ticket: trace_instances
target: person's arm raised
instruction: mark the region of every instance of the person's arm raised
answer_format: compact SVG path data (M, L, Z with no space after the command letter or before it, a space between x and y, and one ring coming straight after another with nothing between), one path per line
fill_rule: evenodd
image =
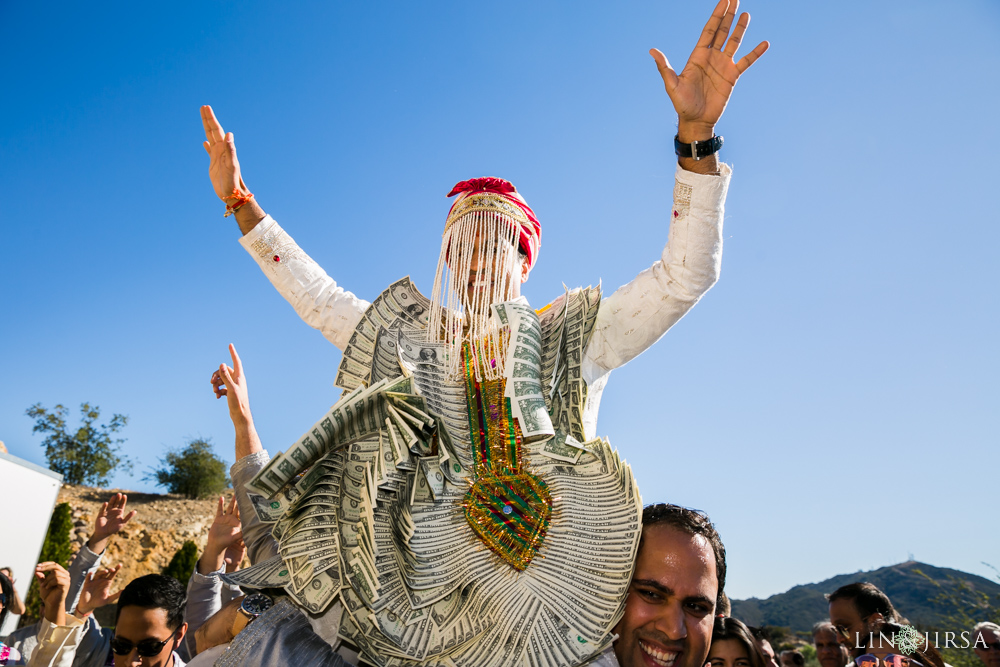
M221 364L219 369L212 374L211 382L216 398L226 397L231 418L233 422L236 435L235 444L235 455L237 461L249 455L264 450L253 423L253 419L249 404L247 383L241 361L234 345L230 344L229 349L233 363L232 368L225 364Z
M679 76L671 67L663 53L655 48L650 50L664 83L665 88L678 115L678 140L683 143L711 140L715 133L715 127L727 105L737 80L769 48L769 42L763 41L737 62L734 57L750 22L750 15L744 12L740 17L733 32L729 35L739 4L738 0L720 0L703 30L697 44ZM706 174L720 174L718 156L714 154L699 160L691 158L679 158L680 166L689 171Z
M226 133L214 114L210 105L201 106L201 116L206 136L206 140L203 145L210 158L209 175L216 194L223 202L229 205L251 194L243 181L236 152L233 132ZM237 209L234 214L241 231L245 235L267 216L255 199L251 199Z

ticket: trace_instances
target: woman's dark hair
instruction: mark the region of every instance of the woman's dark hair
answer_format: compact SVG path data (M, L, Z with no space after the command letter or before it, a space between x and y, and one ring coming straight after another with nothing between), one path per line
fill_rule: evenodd
M174 577L158 574L149 574L135 579L126 586L118 600L116 614L116 625L122 609L128 606L135 606L147 609L165 609L167 616L167 627L172 630L176 630L183 622L186 599L186 592L184 586Z
M6 575L0 572L0 593L2 593L4 597L3 609L0 612L0 626L1 628L7 617L10 606L13 600L14 589L11 581Z
M736 640L742 643L747 652L751 667L765 667L768 663L749 628L742 622L734 618L717 616L713 627L712 644L718 641L727 640Z

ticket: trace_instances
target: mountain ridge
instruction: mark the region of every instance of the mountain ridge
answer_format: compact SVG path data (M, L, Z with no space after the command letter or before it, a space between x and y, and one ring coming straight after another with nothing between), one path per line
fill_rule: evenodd
M943 592L957 595L962 584L974 591L985 593L992 599L1000 599L1000 583L970 573L911 560L868 571L836 575L820 582L794 586L787 591L764 598L752 598L732 601L732 615L751 625L766 625L790 628L794 632L808 632L815 622L828 619L828 605L825 595L846 584L864 581L871 582L888 595L894 606L910 623L929 628L936 628L947 622L958 610L953 603L943 604L934 601Z

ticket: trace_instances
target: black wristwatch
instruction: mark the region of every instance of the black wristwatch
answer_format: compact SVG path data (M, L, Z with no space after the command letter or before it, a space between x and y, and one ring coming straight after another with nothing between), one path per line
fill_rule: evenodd
M689 144L680 142L679 137L675 134L674 143L675 152L677 156L685 158L692 158L696 161L714 154L720 150L724 141L722 136L713 136L710 140L700 141L695 141Z

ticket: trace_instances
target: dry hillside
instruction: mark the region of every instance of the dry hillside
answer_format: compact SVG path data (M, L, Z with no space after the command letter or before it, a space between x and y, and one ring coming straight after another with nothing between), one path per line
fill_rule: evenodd
M68 502L72 509L74 550L83 545L92 533L94 519L102 504L117 490L128 494L127 508L138 512L119 534L112 537L103 560L105 566L121 563L123 567L118 579L122 585L139 576L161 572L184 542L191 539L202 549L215 513L217 500L189 500L180 496L138 493L117 489L102 489L63 485L58 498L59 503Z

